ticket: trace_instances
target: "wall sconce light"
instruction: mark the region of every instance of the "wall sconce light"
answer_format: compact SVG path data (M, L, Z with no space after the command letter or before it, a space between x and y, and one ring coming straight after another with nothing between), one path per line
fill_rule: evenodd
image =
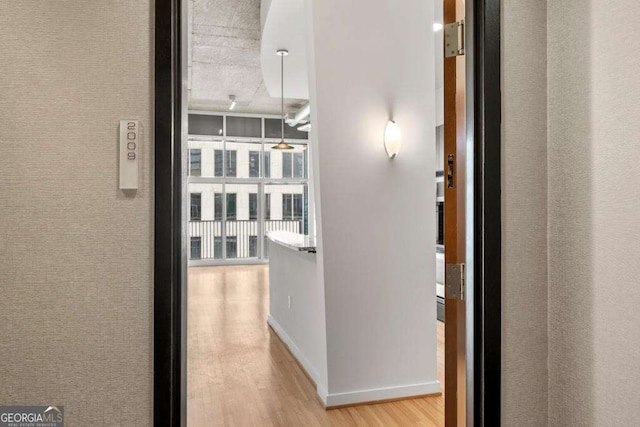
M390 159L394 159L398 154L401 147L402 137L400 129L396 122L392 120L389 120L385 128L384 137L384 141L385 149Z

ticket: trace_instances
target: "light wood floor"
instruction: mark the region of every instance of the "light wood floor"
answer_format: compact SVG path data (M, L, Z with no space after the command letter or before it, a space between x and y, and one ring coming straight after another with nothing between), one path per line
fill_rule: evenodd
M219 426L444 426L444 397L440 396L329 410L325 410L316 396L315 388L274 332L267 326L268 302L268 266L234 266L230 267L198 267L189 269L188 314L188 427ZM444 385L443 376L443 325L438 321L438 375L440 383Z

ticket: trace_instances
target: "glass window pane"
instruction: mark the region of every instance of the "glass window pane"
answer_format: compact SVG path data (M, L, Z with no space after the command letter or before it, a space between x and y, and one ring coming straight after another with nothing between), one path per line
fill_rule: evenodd
M265 138L281 138L282 133L281 126L281 119L265 119ZM285 133L285 139L290 139L307 140L309 135L307 132L299 131L294 127L289 126L285 123L284 129Z
M229 183L225 185L227 196L227 213L233 215L228 215L225 227L227 239L234 242L235 252L231 253L227 253L227 259L238 258L248 258L251 256L250 251L250 236L258 236L259 225L257 220L260 207L258 197L259 184L243 184ZM233 212L230 211L233 204ZM227 248L231 247L227 244Z
M190 220L201 220L201 193L190 193Z
M236 205L237 195L234 193L227 193L226 196L226 217L227 221L237 220L236 219Z
M262 146L260 142L242 142L227 139L226 146L227 153L226 157L227 163L227 177L244 178L256 178L260 177L260 153L262 150Z
M292 172L292 153L287 152L283 152L282 155L282 177L285 178L291 178L293 177Z
M222 198L222 194L223 193L219 192L214 194L214 220L216 221L220 221L222 220L223 202Z
M190 259L197 260L197 259L201 259L201 237L191 237L190 240Z
M193 114L188 114L188 134L191 135L222 136L223 132L223 116Z
M222 177L223 175L223 150L219 149L215 149L217 150L214 150L214 176L217 177Z
M249 196L249 220L257 220L258 218L258 197L257 193L250 193Z
M260 175L260 152L258 151L249 151L249 176L252 177L259 177Z
M194 183L189 183L190 197L190 220L188 225L189 233L189 238L198 238L200 243L199 246L200 250L199 255L201 259L210 259L214 258L214 241L216 237L222 237L222 225L219 216L222 212L222 194L223 188L222 184Z
M236 177L237 175L237 152L234 150L229 150L225 153L227 154L226 159L226 176L229 177Z
M201 176L201 149L189 149L189 176Z
M304 219L303 218L303 195L301 194L294 194L293 197L293 219L300 220Z
M307 210L305 202L305 196L307 189L307 184L268 184L264 186L265 196L265 202L269 207L265 207L265 216L264 227L265 233L277 230L289 231L294 233L305 234L305 220L307 216Z
M285 220L291 220L292 218L292 199L291 194L282 194L282 219Z
M189 177L222 177L222 173L223 151L224 145L223 141L200 141L192 139L188 141L189 151Z
M227 258L237 258L237 237L235 236L227 236L227 242L226 246L227 252Z
M265 194L265 220L267 220L271 219L271 194Z
M293 153L294 159L294 177L297 178L304 178L305 176L305 166L304 168L305 160L305 153L301 152L297 152L299 153Z
M249 239L249 257L254 258L258 257L258 237L256 236L250 236Z
M270 164L271 159L270 152L265 150L264 155L264 167L263 165L264 171L264 177L269 179L270 175L270 169L271 171Z
M220 236L215 236L214 239L214 259L222 259L223 257L222 237Z
M239 117L227 116L226 129L226 135L233 137L248 137L261 138L262 134L262 126L260 118L246 117Z

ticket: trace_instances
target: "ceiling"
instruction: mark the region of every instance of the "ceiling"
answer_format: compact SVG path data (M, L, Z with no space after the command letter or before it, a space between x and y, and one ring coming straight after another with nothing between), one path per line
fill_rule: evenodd
M188 57L189 77L189 108L194 110L229 111L229 95L236 95L237 106L234 111L248 113L280 114L280 99L271 97L267 91L263 78L261 63L261 31L260 0L189 0L189 53ZM297 99L285 99L285 110L296 110L307 101Z

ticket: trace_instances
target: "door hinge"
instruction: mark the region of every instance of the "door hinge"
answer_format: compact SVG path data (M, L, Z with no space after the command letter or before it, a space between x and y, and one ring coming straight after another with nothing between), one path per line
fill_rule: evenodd
M445 297L453 299L464 300L465 288L465 263L460 263L458 264L446 264L445 279Z
M464 20L451 23L444 25L444 44L445 58L460 56L465 54L465 41Z

